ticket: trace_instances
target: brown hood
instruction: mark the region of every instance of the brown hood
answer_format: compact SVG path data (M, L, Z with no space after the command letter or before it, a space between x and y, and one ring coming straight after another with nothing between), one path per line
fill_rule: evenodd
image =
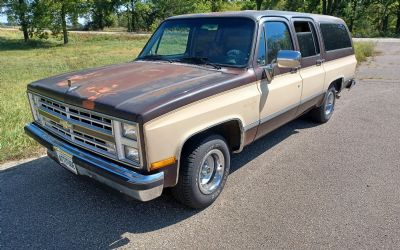
M246 70L240 70L234 73L225 73L211 69L189 65L173 64L162 62L150 62L139 61L85 70L52 77L34 82L28 85L29 90L70 104L93 110L113 116L134 121L145 122L179 107L219 92L254 80L254 74Z

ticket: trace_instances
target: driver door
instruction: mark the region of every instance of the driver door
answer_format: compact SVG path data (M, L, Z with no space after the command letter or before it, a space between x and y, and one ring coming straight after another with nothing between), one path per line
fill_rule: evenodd
M274 78L269 83L264 74L264 68L275 61L279 50L296 50L295 45L289 23L286 20L278 18L268 18L264 23L260 24L259 38L256 55L256 64L255 71L257 76L259 89L261 93L261 98L259 107L260 123L257 133L256 138L257 139L295 118L297 109L300 103L302 87L302 79L298 70L288 69L280 69L275 66L274 73Z

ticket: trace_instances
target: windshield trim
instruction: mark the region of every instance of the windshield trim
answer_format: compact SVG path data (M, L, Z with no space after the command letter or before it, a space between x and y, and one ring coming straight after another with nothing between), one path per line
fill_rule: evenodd
M207 17L200 17L192 18L188 17L176 18L168 18L161 22L157 28L150 37L143 48L134 61L139 60L146 60L143 55L146 49L150 44L150 43L155 35L159 32L163 24L166 22L181 20L205 19L246 19L252 21L252 22L254 26L251 45L250 50L250 55L248 60L246 64L242 65L237 65L214 63L218 65L218 66L230 68L249 68L253 67L252 61L253 61L254 52L258 30L258 23L253 19L249 17L226 17L211 16ZM163 60L164 61L168 62L168 58ZM194 64L189 64L192 65ZM203 65L198 65L201 66Z

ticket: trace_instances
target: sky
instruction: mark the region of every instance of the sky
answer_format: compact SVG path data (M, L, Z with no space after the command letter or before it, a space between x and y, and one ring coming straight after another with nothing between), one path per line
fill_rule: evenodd
M0 14L0 23L4 23L7 22L7 18L6 15Z

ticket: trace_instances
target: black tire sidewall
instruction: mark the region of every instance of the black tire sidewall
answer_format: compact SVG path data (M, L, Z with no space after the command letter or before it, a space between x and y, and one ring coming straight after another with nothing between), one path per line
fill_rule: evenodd
M230 168L230 154L229 149L225 141L222 137L218 136L209 137L201 143L197 150L192 153L191 156L193 158L192 162L185 166L189 168L190 172L190 192L191 198L195 207L200 208L206 207L215 201L222 191L224 187L228 177ZM201 192L199 185L199 173L202 163L204 157L207 153L213 149L217 149L221 151L224 156L225 166L223 175L222 180L220 184L216 190L210 194L205 194Z

